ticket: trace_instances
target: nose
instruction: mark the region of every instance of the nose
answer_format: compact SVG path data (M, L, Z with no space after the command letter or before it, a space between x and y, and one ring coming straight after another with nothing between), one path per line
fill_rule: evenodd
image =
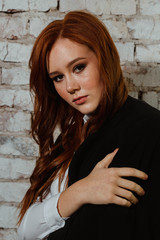
M67 77L66 84L66 88L68 93L72 94L76 92L78 90L80 90L80 86L78 82L75 78L70 76L71 77Z

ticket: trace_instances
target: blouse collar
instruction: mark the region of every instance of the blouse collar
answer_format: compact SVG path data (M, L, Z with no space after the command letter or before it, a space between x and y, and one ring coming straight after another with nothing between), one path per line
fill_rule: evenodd
M88 115L84 115L83 118L84 124L89 120L90 116Z

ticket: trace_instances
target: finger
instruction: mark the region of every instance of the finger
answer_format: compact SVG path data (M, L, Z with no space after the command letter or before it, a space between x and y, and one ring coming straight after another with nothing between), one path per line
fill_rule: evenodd
M115 195L112 202L114 204L127 207L130 207L132 204L130 201L124 198L122 198L118 196Z
M132 181L126 179L120 178L118 180L118 187L119 185L122 189L123 188L136 192L138 195L143 196L145 193L144 189L139 185L136 183Z
M131 202L133 204L137 204L138 203L138 199L136 198L132 192L122 188L117 187L115 193L117 196L124 198Z
M98 167L103 168L105 167L106 168L109 166L115 156L119 149L118 148L116 149L111 153L107 155L106 156L106 157L97 164Z
M147 180L148 176L147 174L142 171L135 168L122 167L120 168L114 168L119 176L123 176L124 177L126 176L131 177L135 177L145 180Z

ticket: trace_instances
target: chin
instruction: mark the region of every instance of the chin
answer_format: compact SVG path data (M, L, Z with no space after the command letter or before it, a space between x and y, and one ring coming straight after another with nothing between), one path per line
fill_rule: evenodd
M93 109L83 109L85 110L81 109L82 110L78 109L76 110L80 111L82 114L87 115L92 115L95 111L95 109L91 108Z

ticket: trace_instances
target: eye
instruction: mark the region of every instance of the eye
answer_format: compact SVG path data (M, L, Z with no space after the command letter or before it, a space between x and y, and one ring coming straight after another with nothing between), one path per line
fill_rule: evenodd
M74 67L74 72L78 73L82 71L82 69L83 71L86 66L85 64L79 64Z
M63 78L65 76L61 75L58 75L52 78L52 80L56 82L60 82Z

